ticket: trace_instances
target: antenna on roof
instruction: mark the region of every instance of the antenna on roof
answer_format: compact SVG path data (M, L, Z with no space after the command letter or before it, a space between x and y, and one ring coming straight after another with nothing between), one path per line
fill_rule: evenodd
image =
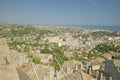
M38 76L34 65L32 61L32 63L33 69L35 73L37 80L39 80L39 77Z
M54 56L54 57L62 71L64 75L65 79L66 80L66 74L60 64L55 55Z

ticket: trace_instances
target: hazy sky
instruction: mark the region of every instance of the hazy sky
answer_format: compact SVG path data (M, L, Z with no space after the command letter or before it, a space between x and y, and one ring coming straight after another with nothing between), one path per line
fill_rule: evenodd
M52 24L59 25L96 25L100 24L101 25L116 25L120 26L120 0L0 0L0 23L6 23L23 24L33 24L48 25Z

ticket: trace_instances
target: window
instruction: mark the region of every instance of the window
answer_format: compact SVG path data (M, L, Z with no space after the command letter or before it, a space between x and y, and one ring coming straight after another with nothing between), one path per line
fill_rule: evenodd
M29 58L27 57L26 55L25 59Z

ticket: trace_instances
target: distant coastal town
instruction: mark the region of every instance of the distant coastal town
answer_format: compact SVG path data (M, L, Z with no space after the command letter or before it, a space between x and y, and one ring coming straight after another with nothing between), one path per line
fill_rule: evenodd
M38 26L28 25L8 24L0 24L0 80L10 80L8 79L15 80L120 80L120 30L114 30L94 29L85 29L77 27L61 26Z

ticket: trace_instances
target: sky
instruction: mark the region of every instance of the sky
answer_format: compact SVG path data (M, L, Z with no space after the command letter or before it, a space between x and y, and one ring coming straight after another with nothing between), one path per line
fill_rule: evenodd
M0 0L0 23L11 24L25 24L42 25L103 25L120 26L120 0Z

